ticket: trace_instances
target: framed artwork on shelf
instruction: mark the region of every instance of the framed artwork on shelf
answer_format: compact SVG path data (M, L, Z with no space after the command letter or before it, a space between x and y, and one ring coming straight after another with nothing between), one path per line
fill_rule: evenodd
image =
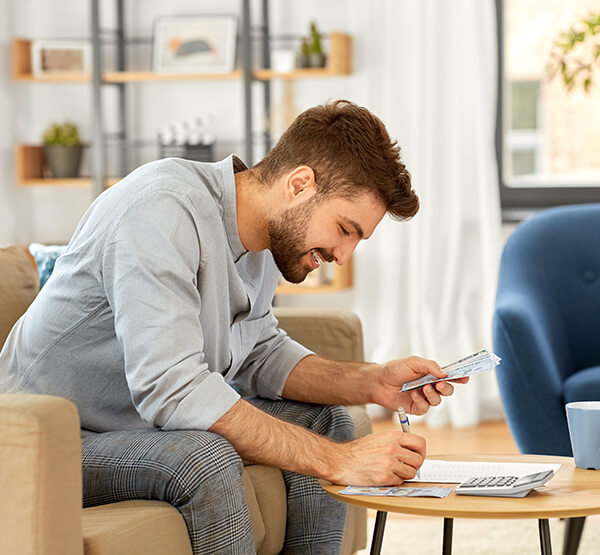
M235 65L236 42L237 34L237 17L230 15L194 15L192 16L179 16L159 17L154 21L152 60L153 71L157 73L185 73L189 74L204 73L224 73L233 72Z
M89 41L85 40L40 39L31 41L31 68L33 76L37 77L46 75L70 73L79 74L91 73L91 45Z

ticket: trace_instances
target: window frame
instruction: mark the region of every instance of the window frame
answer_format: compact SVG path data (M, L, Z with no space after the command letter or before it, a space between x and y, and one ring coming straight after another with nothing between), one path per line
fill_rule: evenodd
M504 75L504 0L495 0L497 29L497 103L495 140L498 178L503 222L519 221L534 211L555 206L569 204L592 203L600 202L600 183L590 186L583 187L574 185L559 187L547 186L525 187L510 187L506 184L504 172L504 145L503 141L504 97L505 82Z

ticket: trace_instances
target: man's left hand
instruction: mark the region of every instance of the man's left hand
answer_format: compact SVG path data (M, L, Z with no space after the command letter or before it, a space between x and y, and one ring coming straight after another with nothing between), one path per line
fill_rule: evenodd
M443 396L449 396L453 394L454 388L452 384L446 381L426 385L420 388L405 392L400 391L404 383L420 378L430 373L439 378L444 378L448 375L443 372L435 361L415 356L408 358L391 361L381 367L378 379L373 391L373 402L395 411L400 405L409 413L417 415L425 414L431 406L436 406L440 404ZM469 378L453 380L457 383L467 383Z

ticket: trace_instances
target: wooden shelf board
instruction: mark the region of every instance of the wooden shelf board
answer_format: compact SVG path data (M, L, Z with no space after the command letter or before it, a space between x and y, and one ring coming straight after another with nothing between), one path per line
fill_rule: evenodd
M18 184L21 186L52 186L75 187L87 187L91 185L92 181L90 178L41 178L28 178L18 179Z
M242 75L241 69L236 71L225 73L203 74L161 74L148 71L136 71L106 72L103 75L103 81L109 83L141 82L164 81L181 81L224 80L240 79Z
M91 78L89 74L70 73L57 73L53 74L49 74L40 76L34 76L31 74L15 74L15 80L23 82L34 83L86 83L91 81Z
M328 68L301 68L303 69L298 69L288 72L279 72L267 69L261 69L254 71L253 76L255 80L267 80L276 78L287 79L310 78L329 77L343 74L333 72Z
M276 294L284 295L291 294L311 294L334 293L348 289L348 287L341 286L336 283L327 284L318 286L287 285L279 285L276 289Z
M91 187L93 182L91 178L87 177L81 177L79 178L30 178L18 179L18 185L24 187L36 186L47 187L61 187L84 188ZM106 187L110 187L119 181L122 178L106 178Z
M243 78L243 73L239 70L228 73L206 74L159 74L151 72L104 72L102 82L109 83L160 82L237 80ZM347 75L349 73L336 73L327 68L308 68L304 69L297 69L290 72L281 72L265 69L260 69L253 72L253 79L262 81L272 79L295 79L331 77ZM91 81L90 75L83 74L57 73L40 76L34 76L30 74L15 74L15 80L20 82L37 83L87 83Z

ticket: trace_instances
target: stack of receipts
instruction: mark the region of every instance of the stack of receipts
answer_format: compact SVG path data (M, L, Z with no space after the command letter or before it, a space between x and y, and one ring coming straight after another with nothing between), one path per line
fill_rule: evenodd
M348 495L371 496L400 497L431 497L446 498L452 490L448 488L432 487L424 488L400 487L374 487L352 486L348 486L338 492L341 494Z
M427 384L461 378L471 376L483 372L491 370L500 363L501 359L494 354L484 350L478 352L441 368L441 370L448 374L448 378L438 378L430 374L404 384L401 390L403 392L418 388Z

